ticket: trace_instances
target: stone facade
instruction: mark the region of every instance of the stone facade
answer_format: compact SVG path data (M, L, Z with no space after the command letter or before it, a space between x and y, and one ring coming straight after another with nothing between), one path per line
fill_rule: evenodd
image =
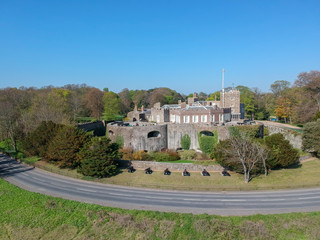
M269 132L269 135L276 133L280 133L283 134L284 138L288 140L293 146L294 147L300 149L302 148L302 134L300 134L297 132L284 127L276 126L271 123L265 122L261 122L264 126L268 128Z
M193 149L198 150L199 148L198 134L204 131L213 133L216 131L218 134L218 139L221 140L228 138L228 131L226 126L222 126L218 127L210 124L172 124L164 124L144 126L124 126L108 125L108 135L111 140L115 141L119 136L123 137L124 141L124 147L129 148L135 151L145 150L148 151L158 151L162 149L166 148L174 150L181 148L181 137L186 134L190 136L191 140L191 144L190 148Z
M132 166L136 169L144 170L145 169L150 167L153 171L165 171L163 170L167 168L171 171L176 172L183 172L185 168L186 170L190 172L200 172L204 169L205 169L209 172L220 172L224 170L223 166L217 165L212 165L206 166L198 165L190 163L164 163L160 162L144 161L139 161L135 160L131 161L125 160L117 160L118 163L120 167L125 167Z

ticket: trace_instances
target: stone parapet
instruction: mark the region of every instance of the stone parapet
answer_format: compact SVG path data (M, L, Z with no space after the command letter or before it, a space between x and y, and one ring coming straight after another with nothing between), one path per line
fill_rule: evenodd
M157 171L164 171L167 167L170 171L177 172L181 172L185 169L190 172L200 172L204 169L205 169L209 172L220 172L224 170L223 166L217 165L212 165L206 166L189 163L166 163L162 162L144 161L132 160L134 161L124 160L117 160L116 162L118 163L120 167L127 167L131 165L136 169L144 170L145 169L150 167L152 170Z

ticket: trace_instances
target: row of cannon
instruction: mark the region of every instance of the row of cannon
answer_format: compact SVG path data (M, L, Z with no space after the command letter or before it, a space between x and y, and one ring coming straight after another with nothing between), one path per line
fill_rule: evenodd
M204 168L202 172L201 170L201 175L204 176L210 176L210 173L205 169ZM145 172L145 174L152 174L153 172L153 170L149 167L144 170ZM127 169L129 173L132 173L136 171L133 166L129 166ZM189 176L191 175L190 172L186 171L188 170L186 169L182 172L182 176ZM166 168L163 172L164 175L171 175L171 170L170 172L168 168ZM230 174L225 170L224 169L221 173L222 176L230 176Z

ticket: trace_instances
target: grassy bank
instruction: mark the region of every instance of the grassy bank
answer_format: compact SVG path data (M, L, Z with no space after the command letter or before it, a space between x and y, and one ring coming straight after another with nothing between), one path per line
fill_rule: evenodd
M224 217L204 215L199 215L129 210L124 210L76 202L29 192L18 188L0 179L0 239L16 239L20 240L27 239L119 239L320 239L320 212L271 215L258 215L242 217Z
M211 177L204 177L200 175L200 172L192 172L190 177L182 177L180 172L173 172L171 176L165 176L160 172L155 172L150 175L146 175L143 170L138 170L134 173L129 173L123 169L115 176L108 178L101 179L87 178L78 173L74 170L60 169L56 166L42 162L38 162L37 165L47 170L72 177L98 181L104 183L119 184L119 185L143 187L164 189L197 190L256 190L279 189L310 187L315 186L320 186L320 177L319 173L320 165L320 160L313 160L313 161L302 163L301 167L288 169L275 170L270 172L269 176L266 177L263 175L256 177L248 184L244 183L243 175L234 173L231 173L231 177L223 177L217 172L211 173Z

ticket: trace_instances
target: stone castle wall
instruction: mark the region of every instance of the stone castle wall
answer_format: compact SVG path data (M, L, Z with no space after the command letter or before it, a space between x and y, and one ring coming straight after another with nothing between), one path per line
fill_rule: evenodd
M152 170L157 171L164 171L167 167L170 171L179 172L183 172L185 168L186 170L192 172L200 172L204 169L205 169L210 172L220 172L224 170L223 166L217 165L212 165L206 166L198 165L190 163L165 163L161 162L143 161L139 161L135 160L131 161L127 160L117 160L118 163L120 167L125 167L132 166L136 169L143 170L150 167Z
M302 148L302 134L290 129L278 126L276 126L271 123L265 122L261 122L264 126L268 128L269 132L269 135L276 133L281 133L293 146L294 147L300 149Z
M202 131L211 131L209 132L218 131L218 139L221 140L228 138L228 127L224 126L219 127L213 126L209 124L160 124L162 125L140 126L122 126L108 125L108 135L114 142L118 136L122 136L124 140L124 147L128 147L133 149L135 151L143 150L152 151L157 151L166 148L174 150L181 147L181 137L188 133L191 139L191 149L199 149L198 134ZM149 137L147 136L153 132L159 132L159 137Z

